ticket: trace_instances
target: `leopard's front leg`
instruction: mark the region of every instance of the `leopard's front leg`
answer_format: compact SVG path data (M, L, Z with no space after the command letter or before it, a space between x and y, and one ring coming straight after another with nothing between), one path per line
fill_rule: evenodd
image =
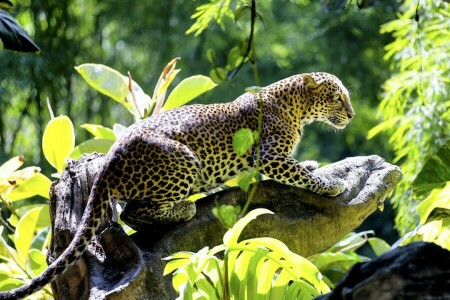
M331 180L315 175L309 170L308 165L304 165L288 155L283 155L283 153L276 153L272 148L267 150L262 150L260 158L260 173L277 181L286 184L292 185L298 187L307 189L318 194L332 196L336 196L342 193L345 189L345 183L340 180Z

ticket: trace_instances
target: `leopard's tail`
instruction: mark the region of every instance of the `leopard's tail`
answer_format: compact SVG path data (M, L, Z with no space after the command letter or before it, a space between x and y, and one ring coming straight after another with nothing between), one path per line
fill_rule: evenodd
M108 206L109 200L108 190L101 176L97 176L92 188L88 201L79 226L72 241L65 251L54 261L50 264L46 270L27 284L15 289L5 292L0 292L0 299L20 299L32 294L41 289L58 275L68 269L72 264L76 262L86 249L89 243L96 231Z

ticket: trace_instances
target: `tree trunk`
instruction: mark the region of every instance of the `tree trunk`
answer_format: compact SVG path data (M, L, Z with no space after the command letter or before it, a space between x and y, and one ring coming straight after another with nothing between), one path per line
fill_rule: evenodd
M129 236L115 223L117 216L115 208L111 208L109 215L86 253L70 270L61 275L51 284L56 299L172 299L176 297L171 284L171 276L162 277L165 262L160 259L180 250L197 251L206 246L212 247L221 244L223 235L226 231L210 210L217 204L230 204L243 206L247 198L247 194L238 188L232 188L208 196L197 201L197 212L194 218L184 223L152 227ZM363 220L380 207L402 177L400 169L377 156L349 158L318 169L314 172L331 179L338 178L345 181L347 188L343 194L334 198L321 196L303 189L285 185L272 181L265 181L258 183L254 198L249 208L263 207L273 211L275 215L262 215L247 226L241 238L268 236L281 240L293 251L303 256L308 256L325 250L361 224ZM50 201L53 224L53 237L49 253L49 261L61 254L70 242L81 218L85 204L97 171L103 160L103 155L84 155L80 160L70 162L59 182L52 187Z

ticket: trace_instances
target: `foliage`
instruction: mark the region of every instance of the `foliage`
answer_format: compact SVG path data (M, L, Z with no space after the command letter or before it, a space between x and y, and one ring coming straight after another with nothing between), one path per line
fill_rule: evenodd
M178 252L164 259L169 261L165 267L164 276L173 272L172 283L179 295L178 299L311 299L318 295L329 291L355 263L369 260L355 252L368 241L376 255L380 255L388 250L390 246L382 240L374 237L367 237L374 233L370 231L349 234L326 251L315 256L308 260L290 251L285 244L278 240L270 238L257 238L245 240L238 242L239 236L244 228L250 221L263 214L272 214L267 209L256 209L251 211L237 222L228 230L223 239L223 244L210 249L206 247L196 253L188 252Z
M47 177L40 173L40 167L29 167L19 170L25 161L21 155L9 160L0 166L0 202L12 213L9 222L4 222L14 234L10 238L12 246L5 240L3 230L5 226L0 226L0 291L6 291L22 285L29 280L40 274L47 266L45 256L46 249L49 242L49 230L50 220L47 203L35 205L25 199L38 195L47 198L51 183ZM166 90L173 79L178 72L175 68L176 60L172 60L165 69L155 89L153 100L143 92L131 79L104 65L85 64L76 68L91 86L122 104L138 119L142 117L141 112L148 113L155 112L154 108L164 104ZM67 116L54 117L49 105L51 119L46 126L42 140L43 152L49 163L56 169L58 178L64 170L68 158L77 158L84 153L99 152L106 153L116 139L116 135L114 130L95 124L87 124L81 125L95 137L82 143L75 147L75 134L72 122ZM204 76L192 76L178 85L178 92L170 94L170 108L182 105L215 86L210 79ZM47 287L36 296L45 298L51 296L51 291ZM182 93L186 86L194 84L196 88L194 92L188 93ZM20 209L16 209L15 204L20 200L26 201ZM144 105L140 104L143 99L150 99ZM124 88L132 87L125 93Z
M327 250L312 258L311 261L319 270L323 276L324 280L330 288L333 288L350 268L356 263L367 261L370 259L355 252L368 242L376 256L378 256L389 250L390 246L383 240L375 237L368 237L369 235L373 235L374 231L363 231L358 233L350 233L343 238Z
M329 291L328 287L322 279L321 274L313 264L304 258L293 253L280 241L269 238L257 238L237 242L243 229L250 221L263 214L272 213L265 209L257 209L250 212L236 223L232 228L228 230L223 239L223 244L212 249L204 248L197 253L181 252L174 254L165 260L170 260L167 264L164 271L165 276L175 271L172 281L175 289L180 295L179 299L309 299ZM224 260L219 259L215 256L224 251Z
M446 249L450 250L450 175L448 171L450 168L450 155L449 142L428 160L421 171L416 178L413 184L414 192L420 195L428 195L417 207L417 212L421 221L412 231L408 233L401 239L400 244L404 245L418 240L435 243Z
M396 220L397 228L403 233L413 228L417 220L415 210L416 202L411 200L411 185L414 179L430 156L442 145L449 140L450 118L448 111L450 104L449 95L450 71L450 30L450 16L447 3L429 0L417 2L412 0L408 0L403 3L397 19L384 24L381 28L381 33L389 33L396 39L386 47L385 59L392 59L391 65L394 73L384 84L384 97L380 105L379 115L385 120L369 132L369 138L380 132L388 132L390 136L389 143L396 154L395 161L400 163L404 175L404 179L397 189L393 202L398 211Z
M44 253L49 240L48 227L50 222L47 204L40 204L26 203L20 207L15 205L21 200L38 195L47 199L51 183L49 179L41 173L39 167L28 167L18 170L24 164L24 160L22 156L17 156L0 165L0 201L11 213L8 223L2 220L4 225L0 225L0 291L5 291L20 286L43 271L47 265ZM5 227L9 228L14 227L14 235L8 236L14 247L9 246L5 238ZM37 295L43 297L47 297L52 294L47 287Z

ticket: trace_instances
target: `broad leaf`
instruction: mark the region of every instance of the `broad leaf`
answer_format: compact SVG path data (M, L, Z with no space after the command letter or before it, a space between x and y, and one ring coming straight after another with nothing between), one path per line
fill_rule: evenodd
M434 155L427 161L422 169L417 176L413 183L413 188L414 194L418 197L424 196L429 193L432 189L444 187L447 182L450 181L450 143L448 143L439 149L435 155Z
M18 169L23 165L24 161L24 157L22 156L17 156L10 159L1 165L0 166L0 178L5 178Z
M84 142L77 146L70 155L70 158L74 159L78 159L82 155L86 153L91 153L95 152L100 153L107 153L112 145L114 144L114 141L107 139L92 139Z
M385 253L390 250L391 247L390 246L387 242L379 238L373 237L372 237L368 239L368 241L374 252L377 256L379 256Z
M167 110L181 106L185 104L207 91L215 87L216 85L209 77L201 75L196 75L187 78L180 82L173 90L169 96L164 107L165 110Z
M29 259L30 257L29 263L32 271L35 276L36 276L43 272L47 267L46 259L46 255L40 251L36 249L30 249L29 254Z
M116 138L117 139L119 139L125 131L126 131L127 127L121 124L117 123L116 122L113 126L113 131Z
M242 156L253 146L255 141L254 138L253 132L248 128L243 128L239 130L233 135L232 145L234 150L238 155Z
M417 207L417 209L420 219L420 224L424 224L430 220L433 212L440 208L450 210L450 183L449 181L443 189L434 189L427 198L420 203Z
M95 124L84 124L80 126L85 129L95 137L99 139L106 139L115 141L116 137L113 130L104 126Z
M34 175L8 191L6 194L7 200L13 201L20 200L32 197L38 195L43 197L49 199L49 192L51 185L51 181L46 176L41 173L35 173Z
M130 105L125 102L125 97L129 94L129 90L127 78L117 71L107 66L101 64L97 64L87 63L88 64L83 64L76 67L75 68L89 85L101 93L106 95L111 98L119 102L129 109L130 109Z
M239 237L242 231L247 224L251 221L255 219L259 216L265 214L272 214L274 213L269 210L261 208L259 208L251 211L237 222L236 223L233 227L226 232L223 238L223 240L224 244L228 246L234 244L236 244Z
M42 207L38 207L30 210L20 219L15 232L15 245L17 250L24 260L28 257L28 252L35 234L36 227Z
M49 163L60 173L64 170L67 159L74 148L75 142L75 138L73 125L70 119L66 116L60 116L50 120L45 129L42 140L43 153Z

